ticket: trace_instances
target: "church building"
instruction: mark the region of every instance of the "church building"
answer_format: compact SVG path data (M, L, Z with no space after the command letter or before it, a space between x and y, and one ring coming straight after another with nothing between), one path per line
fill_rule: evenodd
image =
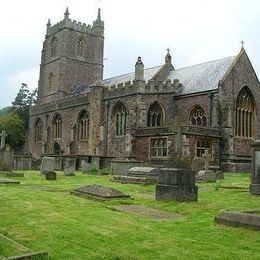
M39 158L44 155L58 155L90 158L94 157L141 161L148 165L164 165L170 161L180 159L190 162L195 158L201 157L207 149L211 157L210 167L227 171L245 171L251 168L251 142L260 137L260 86L259 81L243 46L237 55L183 68L175 68L168 49L163 64L152 68L145 68L142 58L138 57L131 73L103 80L104 26L99 9L97 18L91 26L71 20L67 8L63 20L54 25L48 22L47 29L42 51L37 104L31 108L28 148L34 158Z

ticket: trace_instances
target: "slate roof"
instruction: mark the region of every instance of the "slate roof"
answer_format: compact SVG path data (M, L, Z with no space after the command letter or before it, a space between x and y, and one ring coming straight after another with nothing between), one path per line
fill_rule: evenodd
M103 82L105 86L109 86L116 85L120 83L124 83L130 81L132 82L133 81L135 77L135 73L133 72L131 73L130 73L114 77L107 79L106 78ZM151 79L163 66L162 64L161 66L151 67L153 68L144 69L144 80L147 81Z
M90 86L85 83L83 83L79 84L79 85L74 88L76 89L74 89L72 94L75 95L83 94L86 93L90 92Z
M182 91L178 94L182 95L200 92L214 90L218 88L218 83L225 75L229 68L230 68L236 57L237 56L234 56L221 59L196 65L171 71L166 79L172 79L170 80L178 79L182 85Z

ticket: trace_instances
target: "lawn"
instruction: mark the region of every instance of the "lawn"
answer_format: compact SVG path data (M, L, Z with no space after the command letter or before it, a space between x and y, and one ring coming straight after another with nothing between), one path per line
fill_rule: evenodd
M198 202L181 203L156 201L154 197L155 185L147 185L121 184L110 181L111 176L104 176L84 175L80 173L70 177L65 177L62 172L58 172L58 181L47 181L37 172L27 171L24 178L15 178L21 180L21 185L0 185L0 258L27 252L27 247L32 251L47 251L51 259L260 259L260 232L250 230L242 228L234 228L214 224L214 217L223 210L237 210L260 209L260 196L249 195L248 188L251 177L246 173L226 173L225 178L220 186L213 183L199 183L199 198ZM90 184L98 184L112 187L131 195L133 199L99 202L70 195L71 189ZM113 205L130 204L143 205L147 207L182 214L183 218L175 220L155 220L151 218L114 210ZM15 243L5 239L1 234L19 243ZM223 188L230 187L241 187L241 189Z

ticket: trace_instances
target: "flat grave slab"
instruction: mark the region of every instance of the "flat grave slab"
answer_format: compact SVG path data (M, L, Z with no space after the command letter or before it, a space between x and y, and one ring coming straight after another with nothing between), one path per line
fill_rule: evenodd
M125 212L137 215L151 218L155 220L174 220L179 219L183 217L181 214L177 213L172 213L160 210L148 208L142 205L118 205L113 207L114 209Z
M99 185L88 185L79 188L72 191L71 194L78 196L84 197L97 200L101 200L120 199L130 198L130 196L122 192L112 188Z
M0 184L20 184L20 181L9 179L0 179Z
M226 211L221 213L217 216L215 217L214 222L218 224L221 224L236 227L243 227L251 229L260 231L260 210L254 210L250 211L246 211L242 212L234 211Z

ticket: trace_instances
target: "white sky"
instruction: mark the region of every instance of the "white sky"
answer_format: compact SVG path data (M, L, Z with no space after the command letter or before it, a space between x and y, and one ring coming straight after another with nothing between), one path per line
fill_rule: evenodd
M258 76L260 72L260 0L254 0L154 0L43 0L39 1L33 0L10 0L1 2L1 9L0 22L1 26L0 39L0 108L11 104L20 88L22 82L27 83L31 89L37 88L42 45L45 35L47 21L50 17L52 25L62 20L65 9L68 5L71 19L91 24L97 15L97 8L101 6L101 16L105 23L105 73L104 77L106 78L134 71L134 65L138 56L141 56L146 68L163 64L167 48L170 48L175 68L179 68L195 64L238 54L241 47L241 39L245 42L245 48Z

